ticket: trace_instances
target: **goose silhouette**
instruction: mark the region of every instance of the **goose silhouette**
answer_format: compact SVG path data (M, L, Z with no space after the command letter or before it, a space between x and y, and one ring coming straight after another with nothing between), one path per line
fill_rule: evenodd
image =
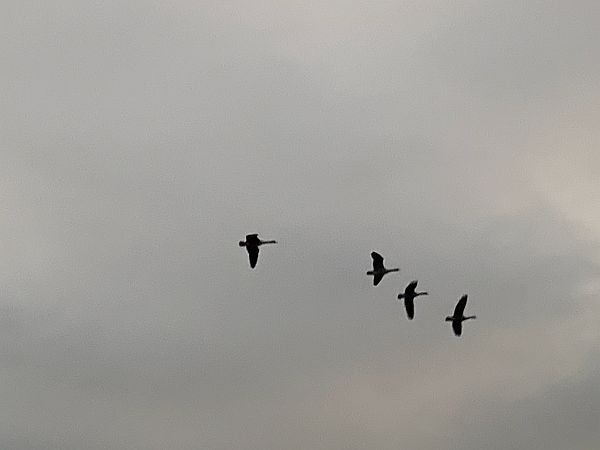
M401 293L397 296L399 300L404 299L405 308L409 320L412 320L414 316L414 299L419 296L428 295L427 292L415 292L417 285L418 281L414 280L406 286L404 293Z
M455 336L461 336L462 330L462 322L471 319L476 319L475 315L466 317L463 315L464 311L467 301L467 295L463 295L458 302L455 307L454 311L453 316L447 316L445 320L452 322L452 326Z
M373 270L367 272L367 275L373 276L373 285L377 286L383 277L388 273L393 272L397 272L401 269L398 268L390 269L385 268L384 263L384 259L379 253L372 251L371 255L373 262Z
M246 236L246 241L239 241L239 247L246 247L249 257L250 268L255 268L258 259L259 251L259 246L266 244L274 244L278 243L274 240L263 241L258 238L258 234L250 234Z

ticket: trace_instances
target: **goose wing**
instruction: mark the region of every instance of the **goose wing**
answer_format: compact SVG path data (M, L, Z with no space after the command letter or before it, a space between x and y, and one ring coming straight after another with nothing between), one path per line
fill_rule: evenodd
M455 318L459 318L463 316L463 314L467 301L467 295L463 295L460 299L456 305L454 312L454 316Z
M414 294L417 286L418 281L416 279L408 284L405 290L406 292L406 294Z
M381 255L376 252L372 251L371 255L373 262L373 268L374 270L383 269L384 267L383 263L384 259Z
M251 246L259 246L257 245L261 242L260 241L258 237L258 234L248 234L250 235L246 235L246 243Z
M405 298L404 301L406 311L408 318L408 319L412 320L414 316L414 303L412 299L413 298Z
M257 263L259 253L259 249L258 246L248 246L247 244L246 248L249 256L249 260L251 268L255 268L255 267Z
M453 320L452 323L452 327L455 335L457 336L461 336L462 330L462 322L459 320Z
M373 281L373 285L376 286L377 286L382 279L384 275L383 273L378 273L374 275Z

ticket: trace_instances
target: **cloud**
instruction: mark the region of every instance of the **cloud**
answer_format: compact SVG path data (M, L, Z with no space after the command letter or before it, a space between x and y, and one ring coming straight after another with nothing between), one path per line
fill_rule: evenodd
M239 2L106 3L96 5L64 1L49 8L24 2L13 5L1 46L8 56L2 121L7 131L0 158L0 268L0 352L3 406L8 415L0 429L6 448L252 449L450 448L588 448L597 438L595 349L598 343L598 230L594 214L596 126L594 120L595 78L592 1L574 6L461 2L451 7L435 1L394 4ZM415 321L409 323L395 297L406 282L416 278L432 295L417 304ZM457 340L443 320L461 294L469 293L468 310L478 316ZM257 269L251 272L237 241L251 231L280 242L262 252ZM366 275L373 249L402 270L373 289Z

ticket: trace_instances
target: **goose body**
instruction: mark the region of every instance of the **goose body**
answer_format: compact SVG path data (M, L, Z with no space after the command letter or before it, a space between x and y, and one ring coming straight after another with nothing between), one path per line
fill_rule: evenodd
M381 255L376 252L372 252L371 255L373 262L373 270L367 272L367 275L373 276L373 285L377 286L385 274L392 272L397 272L401 269L398 268L390 269L385 268L384 263L383 264L384 259Z
M453 316L447 316L445 320L452 322L452 326L455 336L461 336L462 330L462 322L472 319L476 319L476 316L464 316L464 310L466 306L467 300L468 295L463 295L456 305Z
M278 243L274 240L270 240L264 241L258 238L258 234L250 234L246 236L246 241L239 241L239 247L246 247L249 257L250 268L255 268L258 259L259 251L259 246L266 244L274 244Z
M411 320L414 318L414 299L419 296L428 295L428 292L416 292L416 289L418 281L414 280L406 286L404 293L400 293L398 296L399 301L403 298L408 319Z

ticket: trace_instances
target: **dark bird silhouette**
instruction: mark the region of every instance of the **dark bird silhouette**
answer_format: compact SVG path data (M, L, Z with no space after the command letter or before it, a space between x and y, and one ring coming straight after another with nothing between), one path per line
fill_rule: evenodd
M415 292L418 281L414 280L406 286L404 293L400 293L398 296L398 300L404 299L405 308L407 313L408 319L412 320L414 316L414 299L419 296L428 295L428 292Z
M447 316L445 320L452 322L452 326L455 336L461 336L462 330L462 322L471 319L476 319L476 316L469 316L465 317L463 314L467 301L467 295L463 295L460 299L456 305L453 316Z
M392 272L397 272L401 269L398 268L390 269L385 268L383 263L384 259L381 255L376 252L372 252L371 255L373 262L373 270L366 273L373 276L373 285L377 286L385 274Z
M266 244L274 244L278 243L275 240L263 241L258 238L258 234L250 234L246 236L246 241L239 241L239 247L246 247L249 257L250 267L255 268L258 259L259 251L259 246Z

